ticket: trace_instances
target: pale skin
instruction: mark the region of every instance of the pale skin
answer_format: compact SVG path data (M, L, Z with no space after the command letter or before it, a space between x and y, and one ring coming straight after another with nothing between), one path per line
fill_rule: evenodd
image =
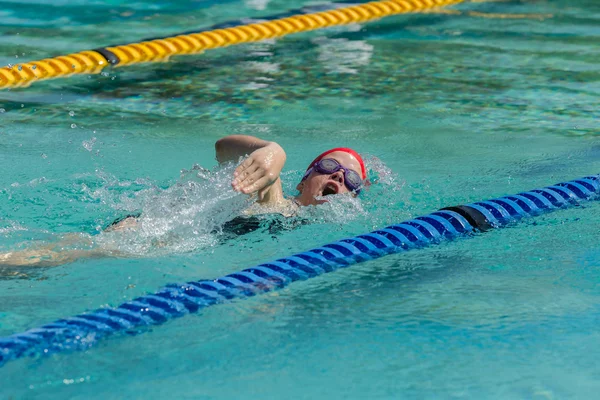
M236 168L232 182L234 190L247 194L257 193L259 204L277 206L290 201L284 197L280 178L280 174L286 160L286 155L283 149L277 143L262 140L252 136L236 135L231 135L217 141L215 145L217 160L221 163L229 161L235 161L248 153L247 158ZM314 171L296 187L300 194L294 198L299 204L304 206L322 204L326 200L316 199L325 193L338 194L350 193L350 190L344 185L344 169L331 174L320 174ZM360 172L361 168L359 161L352 155L345 152L337 151L329 154L325 157L335 159L344 167Z
M293 215L297 206L317 205L326 202L322 197L328 195L349 193L351 191L344 185L344 169L331 174L321 174L314 171L296 186L300 194L292 198L284 198L280 175L286 161L286 154L282 147L275 142L267 141L252 136L240 135L231 135L218 140L215 144L216 158L219 163L236 162L242 157L247 156L234 171L231 184L234 190L248 195L255 195L258 208L254 207L251 213L279 213L285 216ZM82 258L127 257L126 254L100 249L69 249L61 250L62 244L66 246L76 241L83 245L89 242L89 235L86 239L83 234L71 234L59 243L27 250L4 253L0 253L0 265L23 266L40 266L44 267L66 264ZM361 168L359 161L350 153L335 151L325 157L337 160L344 168L352 169L360 174ZM108 228L107 231L136 229L136 218L126 218L117 224Z

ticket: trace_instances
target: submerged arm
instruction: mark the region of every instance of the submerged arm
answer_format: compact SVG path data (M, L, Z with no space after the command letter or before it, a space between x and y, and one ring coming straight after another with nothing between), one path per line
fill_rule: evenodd
M36 244L27 249L17 250L10 252L0 253L0 266L23 267L49 267L62 265L74 262L80 259L91 259L117 257L125 258L133 256L114 249L102 248L94 245L91 236L81 233L72 233L63 235L58 241L41 246Z
M286 160L286 154L282 147L275 142L266 141L255 137L243 135L231 135L216 141L215 146L217 160L221 163L229 161L237 161L241 156L250 155L235 169L232 184L234 189L246 194L257 193L259 203L276 203L283 200L283 194L279 177Z
M116 252L104 251L100 249L69 249L57 251L43 248L41 249L37 249L23 250L4 253L0 253L0 266L25 267L50 267L68 264L80 259L85 259L115 257L124 256Z

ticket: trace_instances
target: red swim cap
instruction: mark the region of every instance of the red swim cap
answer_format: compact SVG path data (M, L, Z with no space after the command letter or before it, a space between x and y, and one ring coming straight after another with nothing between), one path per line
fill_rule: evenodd
M314 159L310 164L307 169L307 170L311 168L314 164L322 159L329 154L335 152L345 152L355 157L358 161L361 167L362 179L366 179L367 175L366 174L366 170L364 162L361 156L357 152L350 148L341 147L337 148L334 148L326 151L321 154Z

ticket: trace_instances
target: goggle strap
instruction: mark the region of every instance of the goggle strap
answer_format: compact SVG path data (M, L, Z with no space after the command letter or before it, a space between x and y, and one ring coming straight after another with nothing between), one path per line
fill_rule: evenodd
M308 168L301 180L301 182L305 180L312 172L313 171L313 167L311 166L312 167Z

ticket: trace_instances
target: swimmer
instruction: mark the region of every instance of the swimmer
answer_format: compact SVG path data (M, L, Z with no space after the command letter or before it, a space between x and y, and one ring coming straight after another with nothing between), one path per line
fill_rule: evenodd
M245 215L276 213L288 217L295 215L299 207L326 203L325 196L343 194L358 195L367 181L365 164L361 156L355 151L349 148L333 148L322 153L309 164L301 180L296 187L300 195L289 198L284 197L280 175L287 157L282 147L276 143L245 135L231 135L216 141L215 146L216 158L219 164L238 161L243 157L247 156L234 171L231 186L238 192L256 196L256 203L246 210ZM135 228L137 216L128 216L111 225L107 230L113 231Z
M216 159L221 164L238 161L247 155L234 171L231 183L233 190L256 197L256 202L246 210L245 215L276 213L287 217L295 215L300 207L321 204L327 201L324 197L341 194L357 196L367 182L366 169L361 156L355 151L349 148L333 148L322 153L309 164L302 178L296 187L299 193L296 197L284 197L280 175L286 161L286 154L280 144L245 135L230 135L215 142ZM60 243L38 248L4 253L0 253L0 265L23 266L55 266L69 263L82 258L127 257L127 255L115 250L105 250L92 247L90 242L81 234L70 234L72 243L79 238L84 249L69 249ZM136 230L138 215L130 215L116 221L103 231L107 232L130 230Z

